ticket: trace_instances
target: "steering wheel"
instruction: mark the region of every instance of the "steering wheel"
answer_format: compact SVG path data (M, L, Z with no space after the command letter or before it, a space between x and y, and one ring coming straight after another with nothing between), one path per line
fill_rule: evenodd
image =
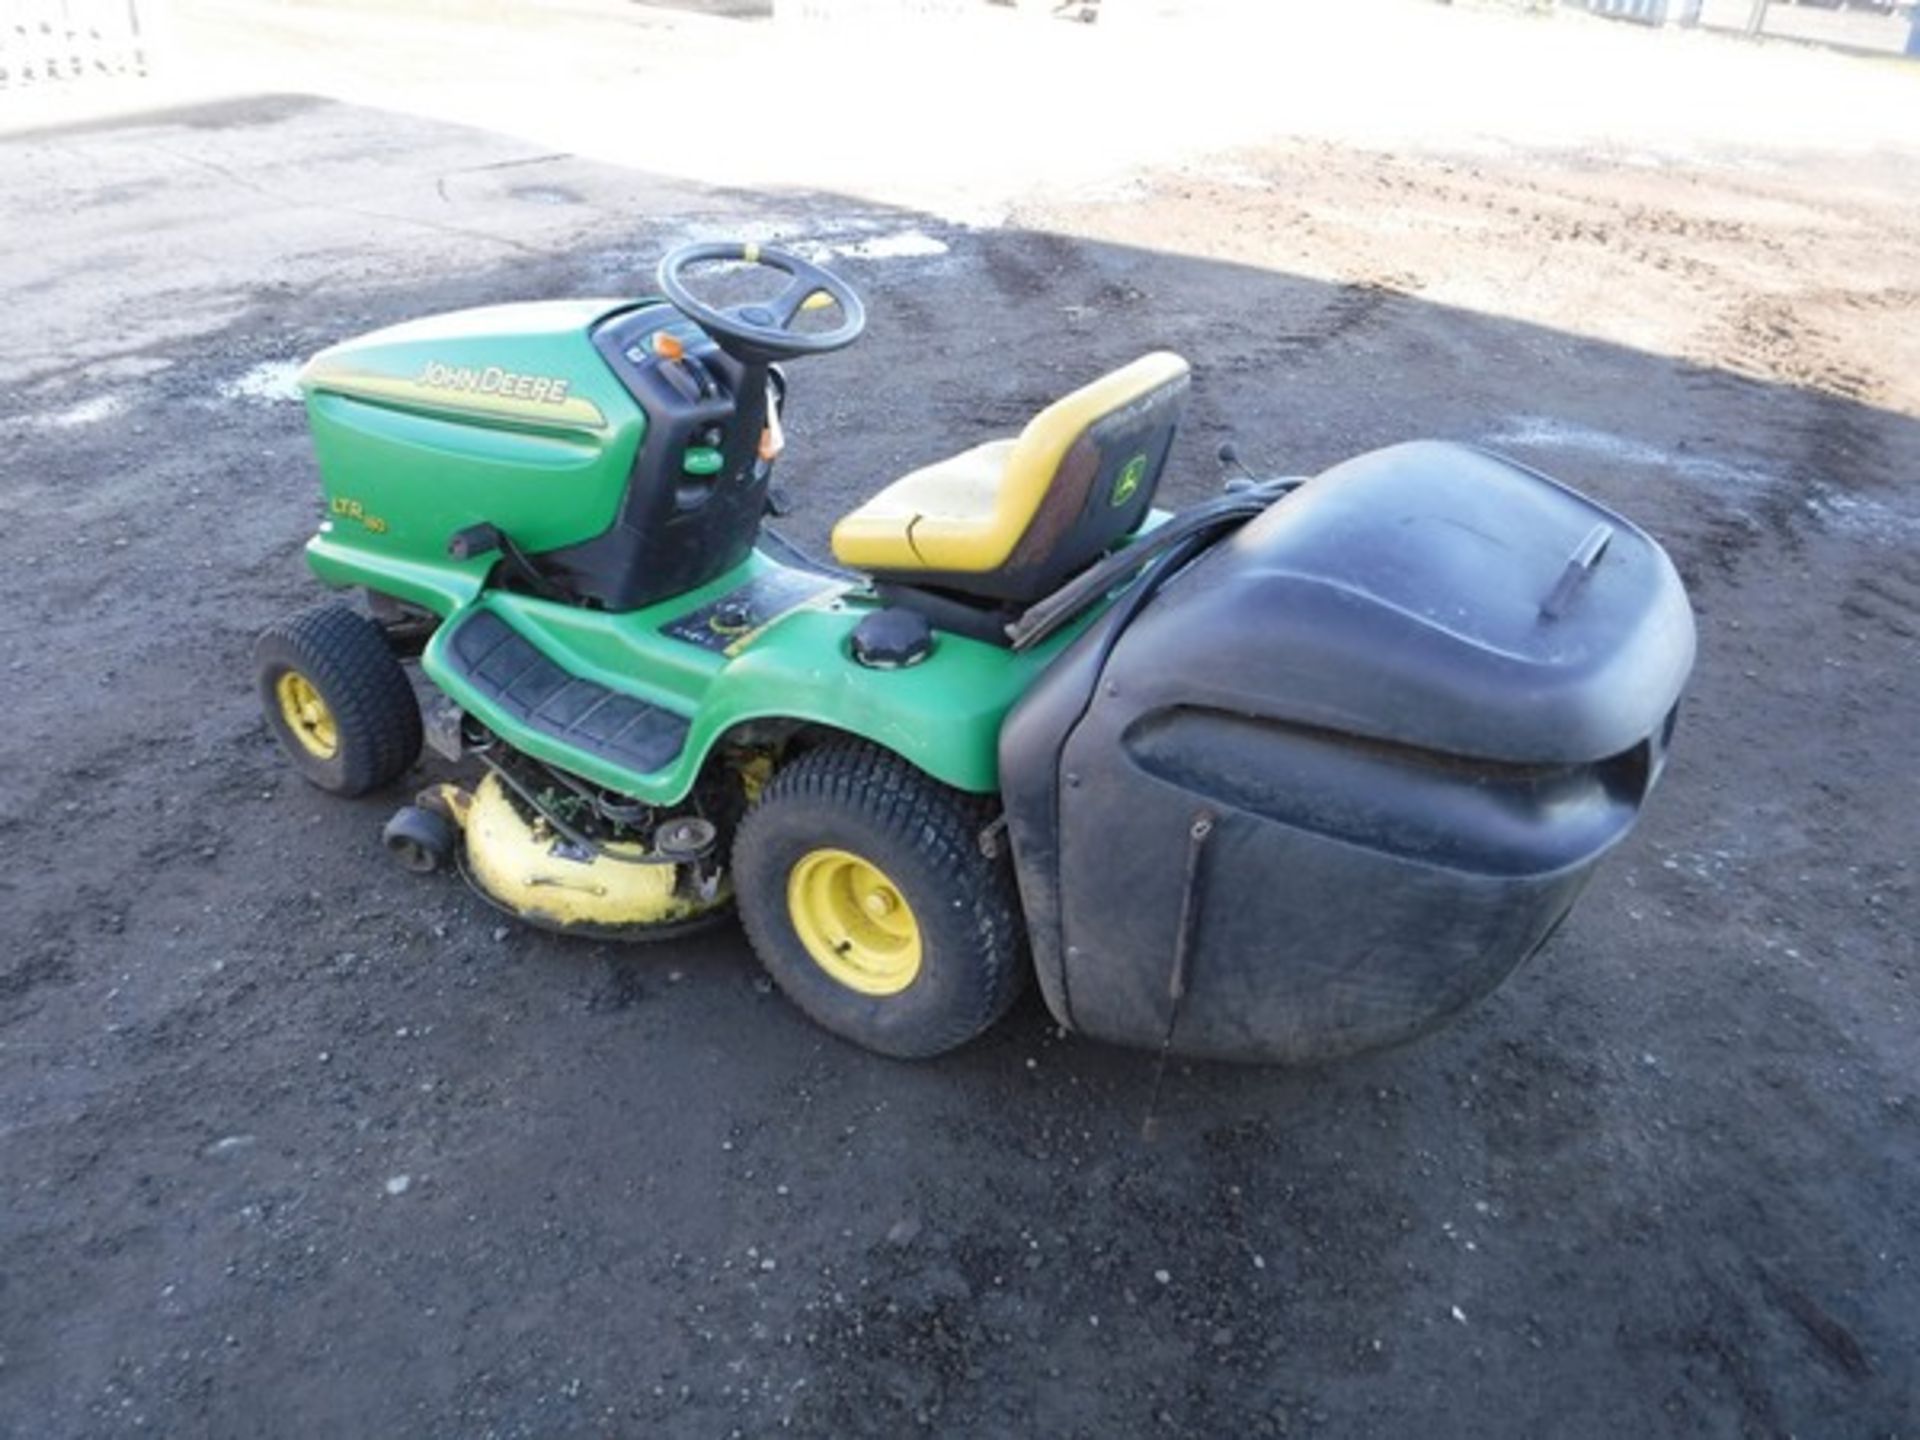
M749 242L701 242L679 246L661 259L656 282L671 303L742 363L763 363L834 351L851 344L864 331L865 308L854 290L832 273L785 250ZM686 272L694 266L729 262L764 267L789 276L787 285L770 301L741 304L722 309L695 298L686 286ZM800 332L791 328L796 318L806 309L821 308L815 297L824 295L842 311L840 325L828 331Z

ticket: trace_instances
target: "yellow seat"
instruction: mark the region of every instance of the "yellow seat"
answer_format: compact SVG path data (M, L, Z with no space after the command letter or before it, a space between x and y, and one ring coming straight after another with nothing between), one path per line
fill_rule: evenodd
M1138 525L1152 501L1188 386L1188 363L1171 352L1153 352L1077 390L1040 411L1016 438L991 441L903 476L839 521L832 534L833 553L843 564L912 583L1017 601L1034 600L1083 567Z

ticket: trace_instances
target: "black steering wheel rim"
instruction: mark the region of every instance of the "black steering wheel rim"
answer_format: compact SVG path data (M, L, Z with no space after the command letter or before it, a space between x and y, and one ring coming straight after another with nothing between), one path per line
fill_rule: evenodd
M669 252L658 265L657 284L671 304L738 360L764 363L830 352L851 344L864 330L865 308L852 288L825 268L782 249L750 242L721 241L684 244ZM694 265L729 262L764 266L789 276L788 283L773 300L721 308L695 298L684 281L684 272ZM843 313L842 323L830 331L801 333L789 327L815 295L825 293Z

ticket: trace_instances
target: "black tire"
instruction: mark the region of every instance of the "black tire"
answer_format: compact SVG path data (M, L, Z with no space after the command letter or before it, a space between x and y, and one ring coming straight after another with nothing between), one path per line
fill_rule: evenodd
M994 813L990 802L943 786L892 753L863 742L831 742L804 753L778 771L739 827L732 853L737 903L748 936L768 973L790 999L821 1026L870 1050L899 1058L925 1058L953 1049L985 1031L1007 1011L1031 973L1014 879L1007 858L987 856L978 839ZM825 970L798 931L790 890L813 856L842 853L878 870L915 927L919 961L910 981L889 994L864 993Z
M259 693L268 723L302 776L317 787L342 796L359 796L397 778L416 761L423 741L419 705L401 664L392 654L379 627L343 604L328 602L275 623L260 636L255 649ZM287 686L303 697L298 684L309 688L322 710L296 722Z
M453 823L443 815L414 805L400 807L388 821L382 832L383 845L404 869L417 874L429 874L445 866L452 857L458 836Z

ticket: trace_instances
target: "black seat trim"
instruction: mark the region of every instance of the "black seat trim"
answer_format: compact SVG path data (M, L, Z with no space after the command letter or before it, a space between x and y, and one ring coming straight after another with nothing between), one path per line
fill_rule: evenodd
M924 616L935 629L961 635L1005 648L1011 644L1006 627L1019 617L1019 607L962 593L948 592L876 574L873 589L883 604L912 610Z

